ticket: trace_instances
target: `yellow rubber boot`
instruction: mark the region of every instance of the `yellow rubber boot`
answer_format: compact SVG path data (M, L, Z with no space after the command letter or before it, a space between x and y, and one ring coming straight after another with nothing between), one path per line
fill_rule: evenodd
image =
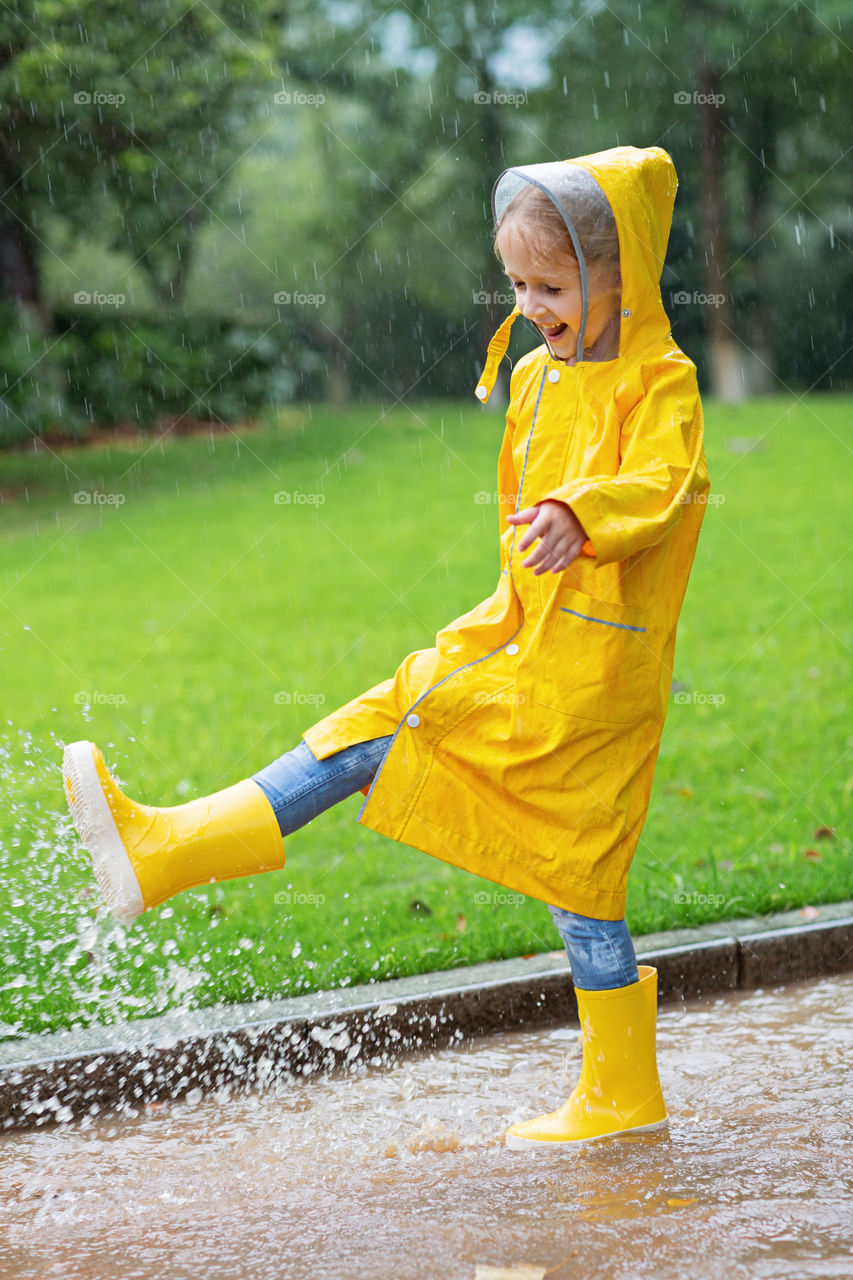
M596 991L575 989L583 1037L583 1063L580 1079L569 1099L558 1111L510 1127L506 1135L506 1146L515 1149L539 1147L559 1148L628 1132L648 1132L666 1127L667 1115L658 1077L656 1054L657 969L640 964L638 981L625 987Z
M285 861L283 841L274 810L259 785L250 779L180 806L159 808L139 804L125 796L109 773L100 750L91 742L81 741L66 746L63 763L64 786L74 825L92 857L98 883L114 916L126 922L184 890L213 882L282 868Z

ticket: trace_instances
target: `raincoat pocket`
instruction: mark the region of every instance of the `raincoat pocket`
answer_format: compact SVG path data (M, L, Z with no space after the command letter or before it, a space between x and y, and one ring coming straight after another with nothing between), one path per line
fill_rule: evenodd
M657 713L660 704L661 666L657 628L652 625L650 610L598 600L579 591L565 590L555 597L543 639L545 652L534 682L535 698L538 703L565 714L601 722L632 724Z

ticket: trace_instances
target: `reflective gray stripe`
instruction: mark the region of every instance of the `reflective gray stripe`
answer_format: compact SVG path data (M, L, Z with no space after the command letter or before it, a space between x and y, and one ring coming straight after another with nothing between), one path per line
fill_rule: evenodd
M583 614L561 605L559 610L567 612L583 619L592 621L603 625L607 625L622 629L626 629L637 632L645 632L646 628L627 624L623 624Z
M457 673L481 662L501 651L508 642L504 641L494 650L478 659L454 669L434 685L425 691L407 711L399 723L382 761L382 762L374 777L367 795L355 819L359 819L370 799L374 788L402 726L406 723L407 716L432 692ZM518 635L524 624L524 619L522 623L510 639Z
M428 695L457 673L478 664L499 652L519 634L524 625L524 616L521 625L508 641L504 641L494 650L481 657L454 669L434 685L427 689L406 711L400 721L379 767L374 777L364 801L355 819L359 820L372 795L373 790L385 764L396 739L408 716ZM520 478L515 511L518 512L530 446L535 427L546 377L546 367L544 365L531 425L526 445L522 473ZM518 526L514 526L509 558L510 576L513 590L518 597L511 569L512 555Z
M522 472L519 482L519 486L516 503L515 514L519 512L524 479L530 446L535 427L542 395L546 378L547 370L544 364L536 401L534 408L533 418L525 449ZM514 526L514 535L516 530Z

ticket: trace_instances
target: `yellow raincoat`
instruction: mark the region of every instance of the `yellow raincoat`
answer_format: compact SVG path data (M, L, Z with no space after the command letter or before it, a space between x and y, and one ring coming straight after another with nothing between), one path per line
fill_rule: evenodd
M408 654L392 676L314 724L302 736L319 760L359 741L394 734L357 817L362 825L517 891L582 914L610 920L624 917L627 874L645 820L669 697L677 623L709 491L695 366L673 341L659 288L677 184L674 166L664 149L625 146L565 161L505 170L492 193L496 214L523 182L536 183L555 201L578 248L563 178L596 182L607 198L618 229L622 287L618 357L584 360L583 340L588 300L586 274L579 254L584 302L576 365L555 358L546 342L518 361L511 377L510 402L498 464L501 570L493 595L437 632L435 646ZM505 516L550 498L568 502L588 536L581 555L564 572L535 575L515 546L527 526L508 526ZM477 395L487 400L517 308L494 336Z

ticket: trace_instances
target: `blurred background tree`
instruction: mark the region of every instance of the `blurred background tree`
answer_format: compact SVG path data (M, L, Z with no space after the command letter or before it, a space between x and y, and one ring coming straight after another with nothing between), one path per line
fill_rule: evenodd
M94 426L145 428L245 421L288 400L468 396L479 372L487 338L511 304L491 247L490 190L506 165L579 155L615 145L662 145L672 155L681 180L662 287L676 339L697 364L703 389L728 399L772 389L850 386L851 217L846 134L851 105L850 12L836 0L815 9L757 0L747 11L721 0L650 0L645 5L468 0L459 6L257 0L251 7L219 0L201 5L17 0L0 10L0 328L0 443L88 434ZM531 330L515 337L513 352L534 345Z

